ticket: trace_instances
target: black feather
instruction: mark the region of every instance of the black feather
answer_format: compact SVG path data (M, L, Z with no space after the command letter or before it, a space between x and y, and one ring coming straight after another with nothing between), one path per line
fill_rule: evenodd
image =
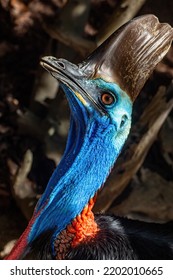
M173 259L173 222L162 224L148 223L107 215L96 215L95 219L100 229L96 237L89 241L82 243L76 247L69 250L65 258L71 260L76 260L80 259L85 260L131 260L135 259L146 260L152 259L161 260ZM42 233L28 248L27 252L22 257L22 259L55 259L51 254L50 247L51 249L50 240L54 230Z

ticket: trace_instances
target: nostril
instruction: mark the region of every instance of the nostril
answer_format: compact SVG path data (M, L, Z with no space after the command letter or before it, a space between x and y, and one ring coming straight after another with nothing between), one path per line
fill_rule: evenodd
M123 115L121 120L120 127L121 128L124 126L128 118L127 115Z
M57 62L57 64L61 69L65 70L65 68L66 68L64 63L62 62Z

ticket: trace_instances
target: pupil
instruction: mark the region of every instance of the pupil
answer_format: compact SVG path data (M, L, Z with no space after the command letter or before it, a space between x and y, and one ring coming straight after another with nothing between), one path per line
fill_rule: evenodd
M110 96L106 96L106 100L108 103L111 99Z

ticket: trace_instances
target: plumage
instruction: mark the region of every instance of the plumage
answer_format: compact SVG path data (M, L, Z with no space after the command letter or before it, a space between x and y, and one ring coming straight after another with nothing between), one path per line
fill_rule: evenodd
M146 15L133 20L122 27L109 38L82 63L75 65L63 59L57 59L53 57L44 57L41 61L41 65L59 80L68 100L71 112L71 120L67 143L63 158L50 179L46 189L36 207L32 219L7 259L142 259L173 258L173 224L161 225L149 224L106 215L94 215L92 211L98 189L104 184L129 134L131 123L131 117L133 102L156 65L163 57L169 49L173 35L172 28L167 24L160 24L154 15Z

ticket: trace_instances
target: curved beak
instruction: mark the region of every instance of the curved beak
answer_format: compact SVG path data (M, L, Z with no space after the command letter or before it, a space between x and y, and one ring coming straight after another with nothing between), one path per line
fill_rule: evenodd
M54 57L50 56L47 56L42 58L40 62L41 66L51 73L51 75L57 79L61 83L67 86L76 96L83 104L85 107L88 101L92 105L103 115L107 114L106 110L100 105L94 97L97 94L93 91L95 91L95 87L89 86L86 81L87 80L87 76L86 75L79 66L72 63L64 59L58 59Z

